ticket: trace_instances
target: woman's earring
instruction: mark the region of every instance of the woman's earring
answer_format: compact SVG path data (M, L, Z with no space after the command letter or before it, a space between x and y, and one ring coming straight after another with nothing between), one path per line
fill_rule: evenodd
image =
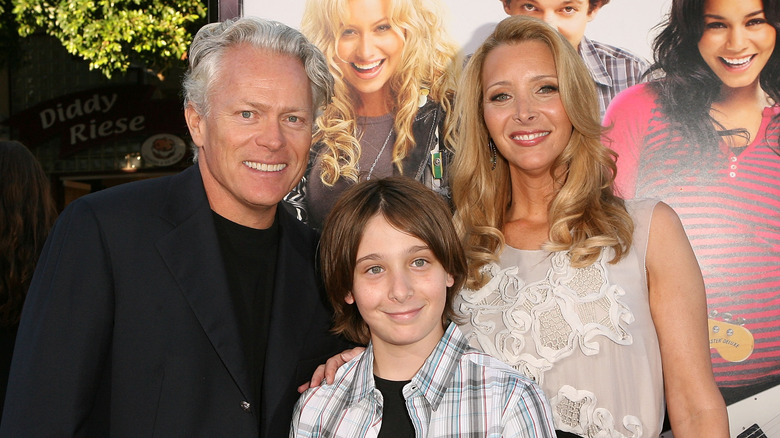
M497 157L497 153L495 144L492 139L493 138L489 138L489 140L488 144L490 149L491 155L491 163L492 165L491 170L495 170L496 166Z

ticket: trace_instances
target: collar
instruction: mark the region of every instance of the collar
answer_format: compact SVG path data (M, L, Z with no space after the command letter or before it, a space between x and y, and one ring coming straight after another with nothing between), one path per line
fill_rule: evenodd
M582 37L579 48L579 53L592 77L597 84L608 87L612 87L613 83L612 79L607 70L607 67L598 55L598 50L593 41L584 36Z
M468 342L455 323L451 322L440 340L421 368L412 379L411 384L406 385L403 392L406 399L416 395L422 395L434 411L437 409L451 383L462 356L468 347ZM375 383L373 373L373 366L374 356L372 343L369 344L365 352L358 358L354 364L357 368L355 372L354 384L346 395L350 405L366 398L370 397L374 398L375 390Z

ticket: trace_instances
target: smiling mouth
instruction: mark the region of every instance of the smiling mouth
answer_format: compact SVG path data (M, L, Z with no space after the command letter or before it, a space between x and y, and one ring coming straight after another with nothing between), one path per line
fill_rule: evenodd
M738 58L731 58L719 57L722 63L729 67L742 67L748 64L756 55L756 54Z
M544 132L541 132L529 134L515 135L511 137L514 140L524 141L528 141L536 139L545 136L549 135L551 133L548 131Z
M412 309L404 311L398 312L387 312L387 315L393 319L400 320L407 320L412 318L416 316L421 310L421 308L415 308L417 309Z
M282 170L287 167L287 164L281 163L283 164L270 164L247 161L241 162L246 166L255 170L266 172L277 172Z
M370 73L375 71L383 64L385 60L381 58L381 60L366 64L350 63L353 69L360 73Z

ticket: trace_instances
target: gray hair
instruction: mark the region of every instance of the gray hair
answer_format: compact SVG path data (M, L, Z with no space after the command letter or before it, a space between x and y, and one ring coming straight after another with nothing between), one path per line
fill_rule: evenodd
M210 112L209 93L215 82L219 80L220 61L227 49L242 44L248 44L256 48L268 50L274 53L292 56L300 60L310 81L313 99L313 114L318 117L325 105L331 101L334 89L334 80L330 72L325 57L321 51L298 31L284 24L255 17L244 17L205 25L196 34L190 46L189 55L189 67L183 79L184 108L192 105L199 114L206 115ZM193 152L197 161L197 148L193 146Z

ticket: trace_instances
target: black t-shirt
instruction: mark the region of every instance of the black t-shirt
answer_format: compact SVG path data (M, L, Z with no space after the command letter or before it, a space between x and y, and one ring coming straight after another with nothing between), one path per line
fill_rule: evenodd
M415 431L410 417L408 413L403 395L403 387L411 381L393 381L382 379L374 375L375 384L377 389L381 392L384 400L382 418L382 423L378 438L410 437L415 438Z
M234 309L239 325L242 342L254 393L254 405L260 406L261 400L260 386L262 381L265 354L268 341L268 335L272 293L273 292L279 235L277 220L266 230L250 228L233 222L213 212L217 234L222 254Z

